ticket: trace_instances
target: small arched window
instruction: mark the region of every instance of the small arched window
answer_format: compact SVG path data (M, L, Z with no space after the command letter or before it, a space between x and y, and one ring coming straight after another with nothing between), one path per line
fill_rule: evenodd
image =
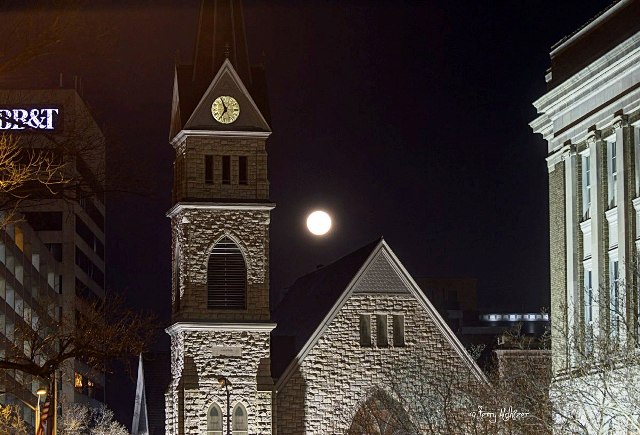
M222 417L222 413L220 408L215 402L210 407L208 411L207 418L207 435L222 435L223 424Z
M232 426L232 431L233 435L247 435L248 433L247 413L246 410L242 404L238 403L235 407L233 411Z
M208 260L207 281L207 306L211 309L226 309L241 310L246 309L246 267L243 255L238 246L229 238L225 236L214 246Z

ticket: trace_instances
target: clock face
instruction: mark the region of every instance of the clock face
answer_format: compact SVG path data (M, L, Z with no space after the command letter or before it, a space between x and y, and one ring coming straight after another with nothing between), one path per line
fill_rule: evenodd
M212 114L215 120L224 124L229 124L233 122L238 118L240 110L239 104L236 99L230 96L219 96L214 101L211 108Z

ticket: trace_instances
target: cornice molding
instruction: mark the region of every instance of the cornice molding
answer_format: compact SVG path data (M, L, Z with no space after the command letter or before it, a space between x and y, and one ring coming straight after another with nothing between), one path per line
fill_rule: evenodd
M170 335L174 335L180 332L187 331L245 331L270 332L278 325L275 323L235 323L213 322L177 322L165 329L166 332Z
M193 210L197 209L216 210L248 210L269 211L275 208L275 203L230 203L208 202L178 202L166 213L167 217L171 217L183 210Z
M271 132L259 131L230 131L208 130L193 130L188 129L182 130L170 141L174 147L186 138L190 136L201 137L199 136L226 138L250 138L267 139L271 134Z

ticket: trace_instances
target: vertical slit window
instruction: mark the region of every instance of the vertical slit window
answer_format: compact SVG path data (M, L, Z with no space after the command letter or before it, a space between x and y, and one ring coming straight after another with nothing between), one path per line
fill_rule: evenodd
M371 316L367 314L363 314L358 317L360 317L360 345L363 347L371 347Z
M245 156L240 156L239 159L239 184L243 185L247 185L248 183L248 164L247 157Z
M222 184L230 184L231 182L231 161L230 156L223 156L222 159Z
M615 207L617 204L617 157L616 142L615 141L611 142L608 142L608 151L609 163L608 167L609 171L609 178L608 176L609 186L608 190L609 196L609 207Z
M387 314L377 314L376 317L376 327L377 347L388 347L388 342L387 319Z
M246 267L244 259L239 247L228 237L223 237L214 247L209 257L208 263L207 280L207 306L211 309L223 309L242 310L246 309Z
M214 182L213 178L214 174L214 159L212 155L205 155L205 184L213 184Z
M589 154L582 157L582 190L583 196L582 200L583 208L583 217L585 220L590 218L591 202L591 194L590 175L591 167L590 169L591 161Z
M405 345L404 326L404 315L393 315L393 344L397 347L401 347Z

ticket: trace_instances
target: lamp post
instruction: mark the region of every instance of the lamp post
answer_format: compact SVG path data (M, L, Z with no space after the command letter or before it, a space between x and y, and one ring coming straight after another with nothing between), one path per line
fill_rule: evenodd
M232 385L231 384L227 378L223 376L222 376L217 379L220 385L220 386L224 386L226 391L227 401L227 403L226 410L227 408L226 417L227 435L231 435L230 424L230 396L229 385Z
M9 394L13 395L14 397L30 409L35 413L35 428L34 433L37 435L38 430L40 423L40 403L41 397L47 394L47 390L43 388L39 388L36 393L38 398L37 406L33 406L13 393L4 391L0 391L0 395Z
M35 411L35 428L36 434L37 434L40 424L40 410L41 412L40 405L41 397L46 395L47 394L47 390L43 388L39 388L36 393L38 398L38 400L37 405Z

